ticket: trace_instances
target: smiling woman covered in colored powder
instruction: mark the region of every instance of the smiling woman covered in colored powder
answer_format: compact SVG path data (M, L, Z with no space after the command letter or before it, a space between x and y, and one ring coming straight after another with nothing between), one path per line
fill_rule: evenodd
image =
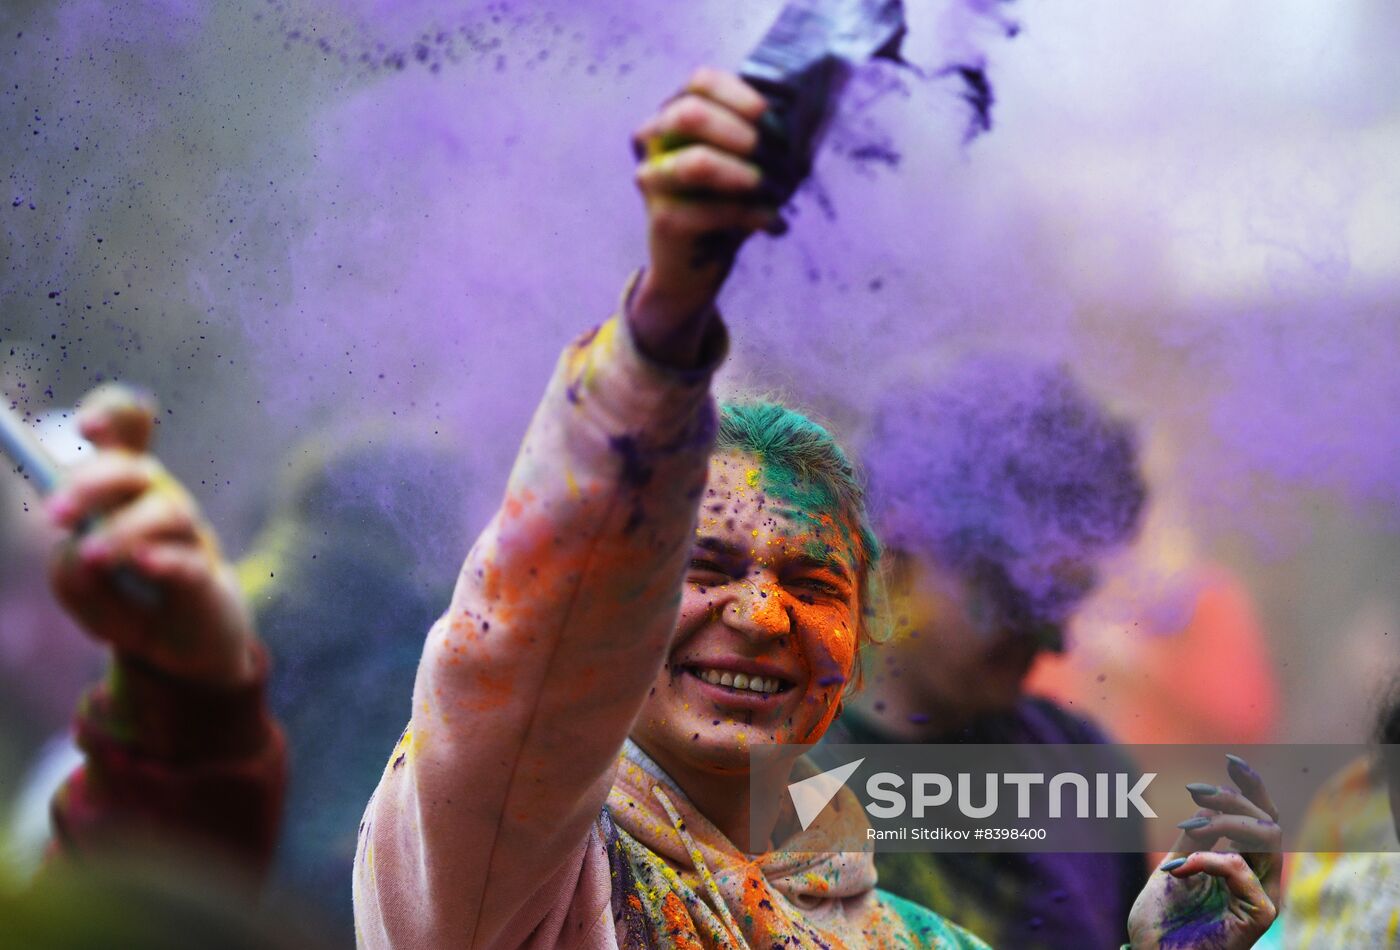
M775 210L762 204L761 172L751 161L766 100L735 76L703 69L637 133L638 182L649 212L649 265L624 296L622 313L566 350L523 442L501 509L467 556L451 606L430 632L417 676L408 731L390 759L361 826L354 882L358 941L374 948L586 947L590 948L983 947L982 942L924 908L876 890L872 855L831 850L866 819L852 792L840 792L829 806L835 821L800 830L790 809L774 819L757 854L735 845L750 840L749 751L753 743L817 741L836 715L879 601L873 580L878 553L855 472L826 429L771 402L727 406L716 418L708 383L728 344L713 301L745 236L760 228L778 229ZM1230 868L1231 890L1254 902L1249 914L1234 900L1226 947L1247 947L1273 917L1273 906L1247 868ZM1177 907L1159 894L1137 930L1153 934ZM1204 870L1199 854L1173 876Z

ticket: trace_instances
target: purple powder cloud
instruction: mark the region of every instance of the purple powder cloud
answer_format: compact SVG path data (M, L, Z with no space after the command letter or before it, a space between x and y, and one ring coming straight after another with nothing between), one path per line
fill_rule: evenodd
M37 353L26 395L32 412L70 403L99 379L120 375L147 384L165 400L160 442L174 469L197 489L239 550L281 456L302 437L351 418L411 419L472 458L480 498L466 517L478 522L498 491L523 426L562 343L607 314L643 252L641 209L631 186L627 134L701 62L737 65L771 20L779 3L616 3L482 4L238 0L231 3L59 0L0 11L0 108L13 135L0 144L0 340ZM1161 474L1189 500L1183 516L1206 543L1242 536L1251 555L1307 548L1314 499L1350 505L1365 523L1393 533L1400 508L1395 309L1400 289L1394 146L1386 133L1400 113L1400 68L1382 38L1394 35L1395 13L1378 4L1013 4L910 3L909 70L880 70L855 82L810 186L794 202L792 233L747 247L723 300L735 340L729 381L782 391L856 433L892 379L936 372L969 352L1012 351L1066 364L1167 452ZM963 146L968 113L958 68L983 69L995 88L994 130Z

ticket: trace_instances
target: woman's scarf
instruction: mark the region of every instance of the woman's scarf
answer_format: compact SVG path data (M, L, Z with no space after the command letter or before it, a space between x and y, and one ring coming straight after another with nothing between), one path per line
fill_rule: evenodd
M615 918L624 922L625 945L673 950L768 950L799 948L915 947L956 948L983 946L931 912L878 893L872 853L831 851L835 840L863 840L866 817L854 794L843 788L829 805L831 817L785 841L783 849L750 856L734 846L639 748L628 742L607 803L605 831L614 870Z

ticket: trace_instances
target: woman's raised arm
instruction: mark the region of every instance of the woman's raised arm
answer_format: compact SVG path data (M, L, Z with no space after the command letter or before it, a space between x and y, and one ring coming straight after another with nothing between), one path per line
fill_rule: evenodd
M754 146L762 98L731 76L701 70L686 93L673 100L637 134L646 159L638 173L650 224L650 268L625 296L622 317L613 318L566 350L524 440L501 508L467 557L450 610L430 632L417 677L410 723L392 755L360 829L354 888L359 940L364 947L458 948L521 944L564 908L578 927L611 926L606 894L574 899L593 827L611 785L616 756L669 647L715 423L708 381L726 346L712 301L744 236L773 215L749 201L759 177L739 156Z

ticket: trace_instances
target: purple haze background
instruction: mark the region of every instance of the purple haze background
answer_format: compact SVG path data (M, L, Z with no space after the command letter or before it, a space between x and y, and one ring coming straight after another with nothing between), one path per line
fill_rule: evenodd
M937 368L964 352L998 348L1063 360L1144 432L1155 516L1176 532L1123 561L1140 612L1173 614L1174 568L1184 560L1222 560L1251 579L1298 707L1288 710L1289 737L1354 739L1360 699L1328 718L1314 714L1395 653L1394 561L1400 546L1400 223L1400 63L1393 55L1400 15L1387 0L1220 4L910 2L909 58L929 73L951 61L986 64L997 98L992 132L962 145L967 115L956 81L885 71L861 81L783 240L757 239L746 251L723 301L735 336L729 384L780 390L854 435L889 379ZM34 413L69 404L98 379L118 375L157 389L168 411L161 439L174 468L197 488L236 551L249 540L283 456L306 435L373 417L430 431L462 455L475 500L438 533L412 526L422 558L456 558L460 524L479 527L500 489L518 438L562 343L608 313L643 249L640 210L631 185L627 133L699 63L737 64L780 3L626 3L226 2L56 0L8 3L0 14L5 202L0 203L0 330L9 396Z

